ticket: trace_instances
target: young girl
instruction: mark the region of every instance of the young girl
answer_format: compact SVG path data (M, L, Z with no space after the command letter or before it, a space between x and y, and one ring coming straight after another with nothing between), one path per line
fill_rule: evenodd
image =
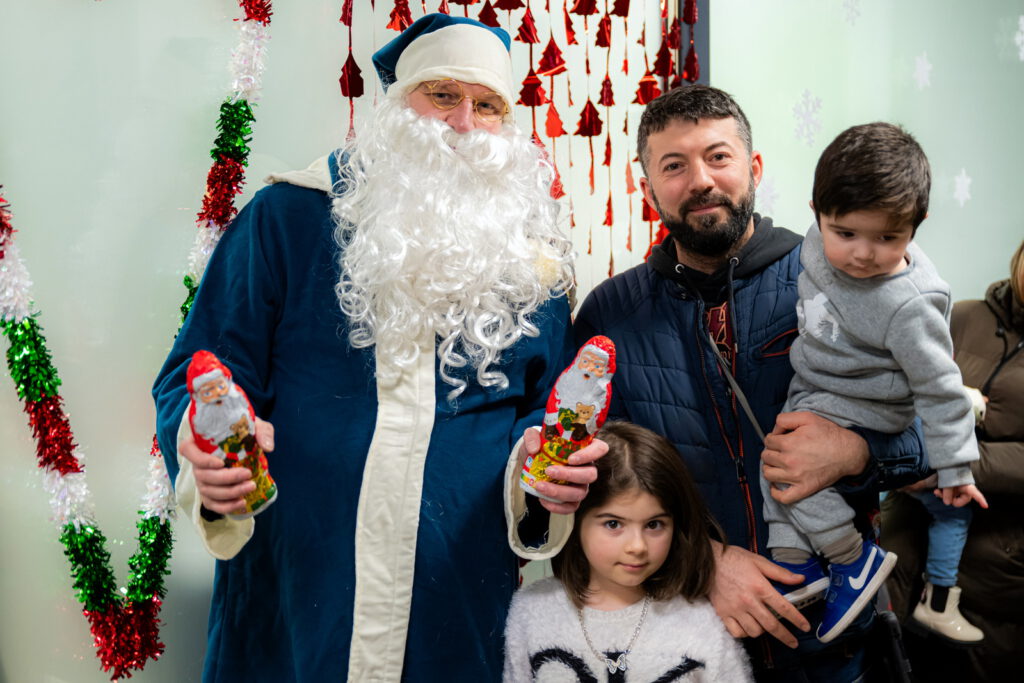
M607 454L597 461L598 476L576 514L576 524L562 552L551 561L555 576L537 581L517 592L506 624L505 683L571 681L752 681L749 664L741 645L729 635L707 599L715 567L707 528L712 522L677 451L667 440L644 428L623 422L609 422L596 435L610 446Z

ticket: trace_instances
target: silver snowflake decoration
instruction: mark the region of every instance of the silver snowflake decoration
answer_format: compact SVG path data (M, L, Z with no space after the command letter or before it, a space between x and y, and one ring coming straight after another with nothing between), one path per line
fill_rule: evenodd
M775 203L778 198L778 194L775 187L774 178L763 177L756 190L755 203L758 213L765 215L773 215L775 208Z
M860 15L860 0L843 0L843 8L846 18L847 23L851 26L855 24Z
M930 86L930 73L933 65L929 62L926 51L915 58L914 78L919 89L922 90L926 87Z
M1024 14L1018 17L1018 29L1014 37L1015 43L1018 48L1018 54L1020 61L1024 62Z
M967 200L971 199L970 190L972 179L966 174L966 170L962 168L959 174L954 178L955 188L953 195L954 199L958 202L962 209Z
M815 97L809 90L805 90L802 95L801 101L796 104L793 109L793 115L796 120L795 137L799 140L804 140L809 147L814 145L815 135L823 128L819 116L822 104L820 98Z

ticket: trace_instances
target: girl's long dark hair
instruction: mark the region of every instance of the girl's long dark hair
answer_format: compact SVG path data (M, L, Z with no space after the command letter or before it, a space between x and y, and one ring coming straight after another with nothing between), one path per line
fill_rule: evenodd
M720 528L710 515L691 476L674 446L666 439L645 428L625 422L608 422L596 436L609 445L608 453L597 461L598 476L576 513L576 519L581 520L589 510L603 505L619 494L638 490L648 493L658 500L673 520L673 538L665 563L643 583L643 588L655 600L666 600L679 595L691 599L706 597L710 591L715 562L709 529L719 538L723 538ZM587 599L591 568L581 546L578 523L561 552L551 560L553 571L577 607L581 607Z

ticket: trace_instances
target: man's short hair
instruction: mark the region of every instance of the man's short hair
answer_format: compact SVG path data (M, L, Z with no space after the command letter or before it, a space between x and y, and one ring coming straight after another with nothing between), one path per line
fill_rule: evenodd
M851 127L844 131L824 150L816 166L812 196L816 218L822 214L838 216L861 210L881 210L889 213L891 226L909 222L915 231L927 214L931 179L929 163L923 150L913 136L899 126L883 122L875 122Z
M648 137L663 130L676 120L687 120L696 124L702 119L719 119L732 118L736 121L738 132L749 156L752 152L752 136L749 122L743 111L727 92L707 85L697 84L681 86L667 92L648 103L641 118L638 130L638 153L642 168L646 176L649 158Z

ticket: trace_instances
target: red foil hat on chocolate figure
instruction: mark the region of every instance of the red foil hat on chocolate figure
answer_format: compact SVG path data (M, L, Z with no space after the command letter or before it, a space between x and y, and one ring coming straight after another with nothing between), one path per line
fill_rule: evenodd
M230 381L232 377L230 370L211 352L204 350L199 350L194 353L186 374L186 384L188 392L192 394L196 390L197 386L221 376Z

